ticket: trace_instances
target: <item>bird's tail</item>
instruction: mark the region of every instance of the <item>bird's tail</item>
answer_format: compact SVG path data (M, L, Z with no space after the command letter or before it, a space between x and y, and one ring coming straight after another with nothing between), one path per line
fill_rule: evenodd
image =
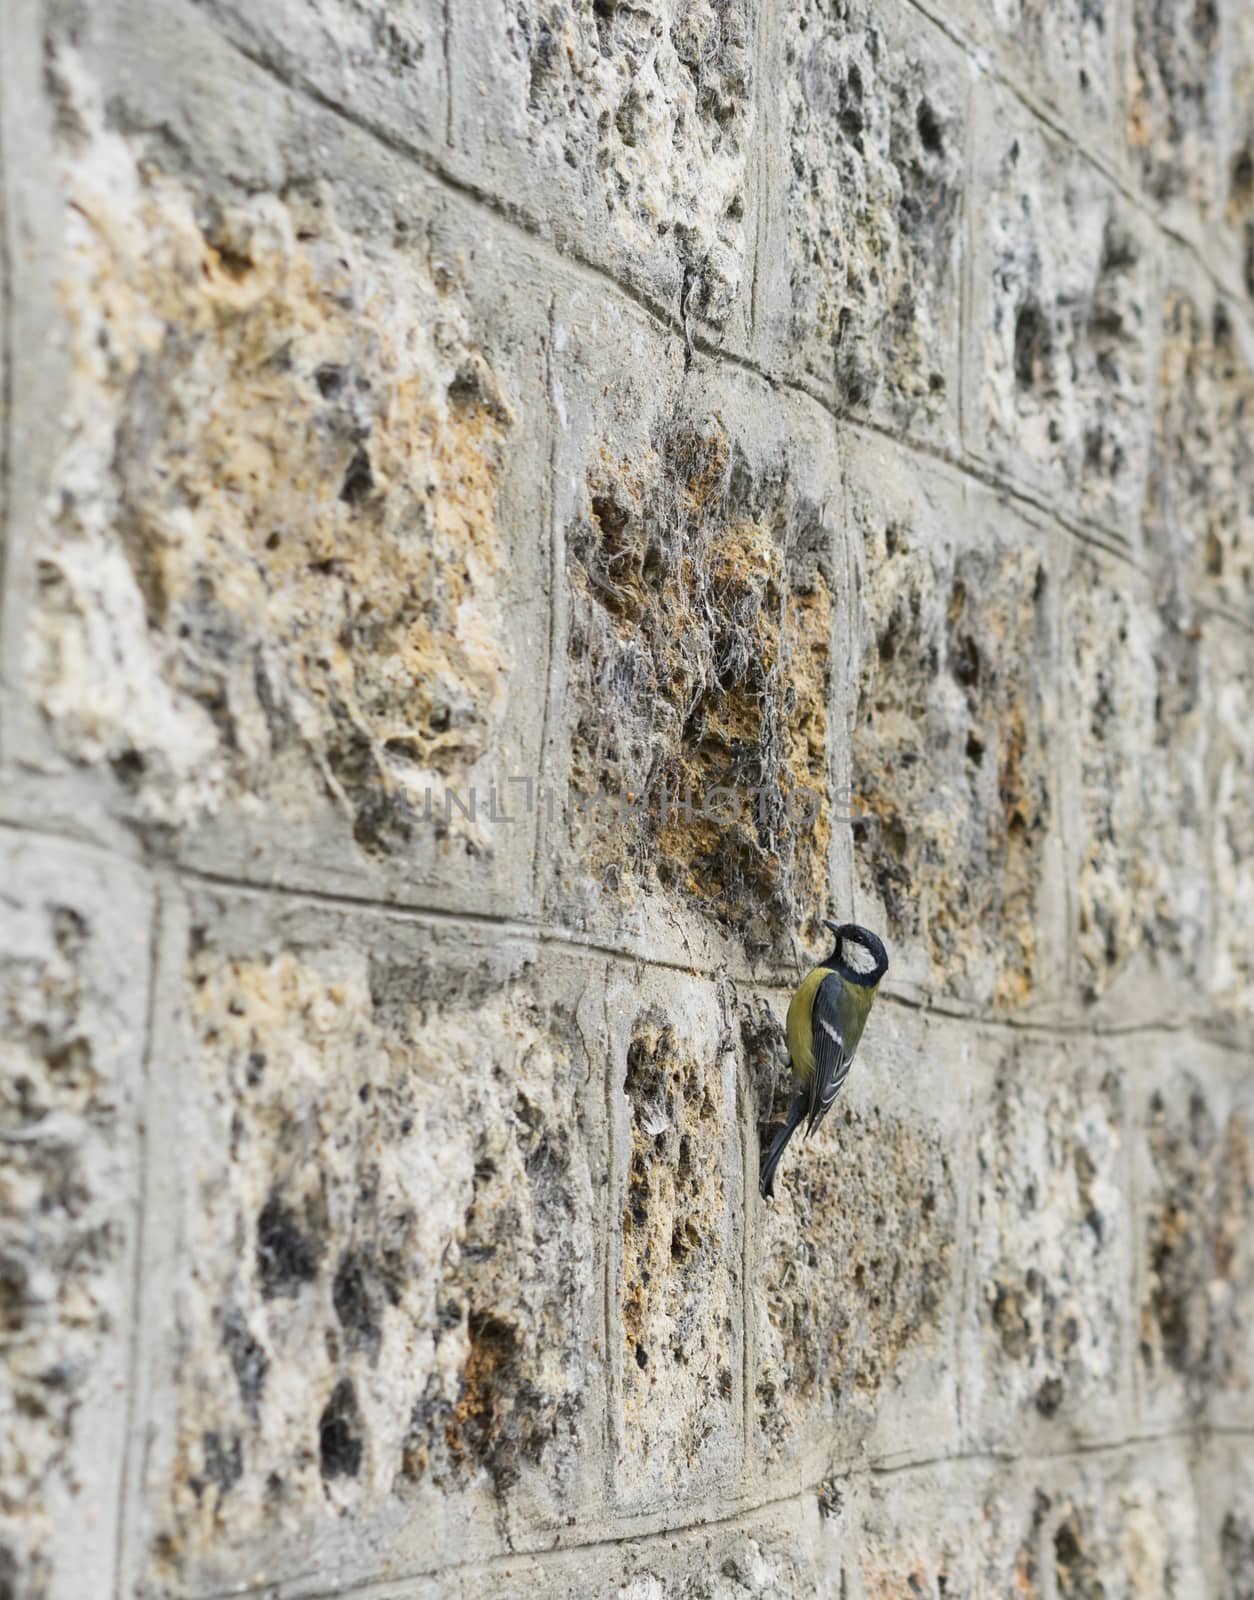
M760 1192L764 1199L773 1198L773 1182L776 1169L788 1142L805 1117L808 1105L808 1092L803 1089L798 1093L791 1106L785 1124L779 1129L762 1159L760 1171Z

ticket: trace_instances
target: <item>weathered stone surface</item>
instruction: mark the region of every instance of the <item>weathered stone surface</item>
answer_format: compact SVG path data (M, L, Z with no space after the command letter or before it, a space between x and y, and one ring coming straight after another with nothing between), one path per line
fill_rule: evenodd
M837 410L868 414L898 429L949 442L956 436L961 176L966 135L967 68L954 44L906 4L829 6L821 0L794 0L779 18L784 159L781 181L786 184L786 272L769 271L762 296L777 344L774 359ZM787 304L773 305L768 296L787 289Z
M1151 366L1147 337L1155 303L1156 247L1141 217L1075 149L1048 134L1003 91L981 83L975 93L973 189L981 196L980 217L972 242L970 341L965 360L963 408L966 447L982 462L1071 515L1088 518L1130 536L1141 506L1148 440L1147 412Z
M959 1028L921 1022L914 1013L882 1004L873 1012L841 1100L812 1139L795 1138L781 1163L773 1203L750 1192L752 1349L755 1390L750 1444L756 1469L767 1485L795 1467L809 1483L864 1452L881 1461L935 1455L955 1432L956 1331L964 1258L959 1186L971 1157L963 1133L969 1111L968 1053ZM793 1095L782 1050L748 996L740 1014L741 1041L754 1079L761 1147ZM771 997L782 1012L786 997Z
M1254 661L1248 634L1221 622L1206 629L1202 649L1202 675L1208 712L1207 772L1210 785L1207 810L1211 872L1211 954L1206 970L1206 987L1213 1008L1239 1039L1248 1042L1250 1022L1254 1014L1254 811L1249 802L1254 789L1254 747L1249 735L1254 722Z
M143 1514L134 1555L145 1593L183 1593L247 1570L275 1579L312 1571L342 1581L439 1560L451 1545L496 1547L516 1520L524 1547L530 1530L560 1525L599 1489L601 1256L604 1099L598 1080L601 1003L586 965L532 987L529 948L374 917L276 913L263 902L202 897L187 907L181 956L171 930L166 960L181 963L176 1007L161 1035L169 1082L154 1133L154 1192L164 1195L174 1238L155 1241L148 1268L147 1352L156 1373L145 1410L154 1438L142 1478Z
M893 980L999 1007L1037 1006L1057 996L1061 985L1057 759L1059 719L1056 667L1060 569L1066 554L1055 533L942 470L921 467L892 444L860 441L849 457L848 518L860 592L857 710L850 737L852 804L860 917L885 931L890 943Z
M1168 287L1162 306L1159 365L1153 439L1144 515L1144 538L1181 619L1191 624L1197 605L1221 605L1247 620L1254 620L1254 402L1254 342L1238 308L1210 287L1200 273L1182 272Z
M555 651L549 766L568 771L567 844L554 860L547 900L564 923L649 930L650 953L661 953L650 924L670 917L696 941L712 932L741 944L751 956L791 959L793 935L812 941L828 903L834 828L840 826L832 776L833 625L847 589L836 557L830 499L839 496L839 481L814 458L826 443L826 420L800 402L762 419L762 386L748 379L703 382L700 407L654 380L647 394L597 347L629 348L633 325L579 303L560 311L556 376L567 426L559 451L567 616L562 657Z
M1169 1444L1122 1452L1104 1452L1078 1460L1039 1463L1011 1473L995 1473L986 1484L983 1510L980 1595L1024 1598L1104 1596L1106 1600L1159 1600L1166 1595L1206 1595L1197 1530L1197 1513L1185 1450Z
M972 1304L963 1327L964 1416L973 1446L1008 1450L1057 1449L1060 1438L1103 1441L1119 1437L1128 1408L1127 1379L1136 1332L1129 1305L1133 1242L1128 1190L1127 1085L1118 1059L1107 1052L1025 1040L1006 1049L991 1085L976 1105L976 1157L979 1180L971 1221L976 1260Z
M1250 1245L1251 1216L1254 1211L1254 1122L1242 1056L1192 1042L1163 1040L1153 1050L1140 1084L1135 1149L1141 1221L1138 1279L1140 1405L1145 1419L1157 1426L1195 1420L1200 1410L1225 1423L1250 1422L1254 1415L1254 1345L1250 1310L1254 1288L1254 1253Z
M1218 156L1222 111L1221 7L1212 1L1189 7L1164 6L1153 0L1131 0L1131 50L1128 62L1126 124L1128 145L1149 198L1164 206L1182 202L1205 217L1213 211L1219 192Z
M1207 960L1209 893L1205 830L1207 705L1203 701L1197 637L1154 613L1145 590L1126 564L1089 554L1077 558L1068 577L1064 608L1063 671L1077 807L1068 829L1076 879L1073 978L1085 1000L1102 1000L1111 1014L1121 1005L1173 1020L1195 1013Z
M537 219L547 235L603 265L682 317L724 325L748 291L752 269L751 194L757 0L667 0L641 7L600 0L473 0L450 11L453 71L450 161L454 170Z
M1229 1439L1215 1438L1209 1441L1204 1457L1194 1468L1195 1499L1199 1518L1199 1533L1206 1583L1206 1592L1224 1600L1243 1600L1254 1592L1254 1476L1247 1439L1236 1437Z
M548 561L533 554L524 533L536 477L513 466L520 439L543 425L542 314L483 331L488 304L516 268L448 219L434 193L414 211L409 190L369 226L341 224L331 188L228 197L149 170L134 146L101 126L92 88L72 54L62 54L55 79L67 115L81 118L89 135L66 147L65 301L73 358L56 495L38 536L36 599L25 646L28 681L62 765L110 771L119 808L146 826L186 832L180 848L202 863L252 873L256 853L289 855L292 875L377 879L381 896L450 892L461 902L529 881L531 839L488 818L504 773L535 759L543 660L519 657L504 621L536 604ZM479 278L477 309L464 285Z
M138 1108L143 1088L150 904L140 876L87 851L0 829L0 1320L0 1593L59 1600L108 1591L113 1581L119 1484L127 1436L127 1351L130 1335L138 1189Z
M1234 280L1244 289L1248 300L1254 300L1254 14L1239 0L1225 0L1220 10L1224 17L1226 45L1229 53L1228 96L1230 123L1226 152L1226 197L1225 220L1228 225L1231 251L1234 258Z
M310 88L353 116L390 131L410 146L436 148L443 140L447 123L446 8L439 0L407 0L386 4L379 0L282 0L260 9L234 0L196 0L241 52L293 88Z
M848 1591L869 1600L943 1599L949 1595L979 1595L977 1568L977 1526L971 1512L981 1488L976 1473L959 1466L906 1471L854 1488L845 1515L850 1553L847 1565Z
M611 979L608 995L612 1116L615 1133L615 1166L611 1208L622 1220L614 1254L612 1370L617 1376L618 1399L613 1424L615 1493L623 1506L663 1508L739 1473L743 1373L742 1329L744 1184L734 1037L726 1017L727 1000L711 986L662 972L643 978L626 972Z
M1124 9L1118 0L944 0L943 11L954 15L965 30L1011 80L1063 121L1068 130L1108 164L1119 163L1118 141L1121 124Z

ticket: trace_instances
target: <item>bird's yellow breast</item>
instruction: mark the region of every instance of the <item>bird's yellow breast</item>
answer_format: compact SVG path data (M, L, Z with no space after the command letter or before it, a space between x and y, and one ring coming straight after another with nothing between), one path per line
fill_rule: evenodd
M805 976L790 1002L786 1019L786 1035L793 1070L803 1084L809 1084L814 1072L812 1010L817 989L830 974L830 969L821 966L813 969Z

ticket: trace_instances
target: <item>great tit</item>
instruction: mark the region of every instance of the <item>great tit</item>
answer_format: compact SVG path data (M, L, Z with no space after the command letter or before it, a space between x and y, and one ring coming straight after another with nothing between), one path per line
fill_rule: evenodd
M803 1119L807 1119L807 1136L814 1131L834 1103L846 1079L881 979L889 966L884 945L878 936L855 924L837 925L824 921L836 938L833 953L805 976L790 1002L786 1022L786 1034L793 1073L802 1085L789 1110L788 1117L762 1158L759 1189L764 1198L772 1198L775 1171L786 1146Z

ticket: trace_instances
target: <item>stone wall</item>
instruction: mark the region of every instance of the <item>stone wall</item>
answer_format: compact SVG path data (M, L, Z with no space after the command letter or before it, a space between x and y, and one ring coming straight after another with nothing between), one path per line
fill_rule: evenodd
M143 1597L831 1596L836 1600L1251 1596L1254 1591L1254 27L1241 0L176 0L7 0L0 17L4 557L0 649L0 1597ZM757 1197L759 1139L788 1098L778 1019L826 914L882 930L893 966L845 1094L820 1135L788 1152L773 1207Z

